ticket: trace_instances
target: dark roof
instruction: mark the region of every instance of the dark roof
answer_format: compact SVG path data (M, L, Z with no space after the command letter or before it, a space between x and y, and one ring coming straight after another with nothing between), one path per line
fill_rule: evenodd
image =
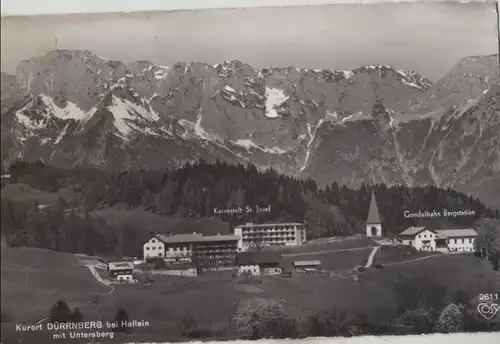
M281 253L274 251L264 251L256 252L250 251L248 252L242 252L237 254L236 259L236 263L238 266L247 265L254 265L275 264L279 264L281 261Z
M109 262L108 265L108 269L112 271L123 270L132 270L134 269L134 265L133 262Z
M194 233L192 234L184 234L174 235L170 236L161 234L156 235L156 238L166 244L196 243L211 242L222 242L233 241L237 241L241 238L239 236L231 235L222 235L204 236L199 233Z
M445 238L456 237L474 237L478 235L478 234L475 230L471 228L466 228L468 229L456 229L436 230L436 231L439 235Z
M309 261L295 261L293 262L293 266L297 267L312 266L320 266L321 264L322 263L318 260L313 260Z
M366 223L369 224L380 224L381 222L377 204L374 191L372 193L371 200L369 209Z

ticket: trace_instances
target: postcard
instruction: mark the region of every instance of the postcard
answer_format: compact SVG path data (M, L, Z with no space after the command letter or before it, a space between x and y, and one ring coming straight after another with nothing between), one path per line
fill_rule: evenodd
M1 130L1 313L2 343L170 343L174 342L345 337L500 331L500 95L498 19L494 4L440 2L243 8L158 12L2 17Z

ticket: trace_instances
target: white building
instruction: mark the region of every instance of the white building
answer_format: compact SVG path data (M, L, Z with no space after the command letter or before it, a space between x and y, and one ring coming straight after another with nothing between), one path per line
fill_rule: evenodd
M475 240L477 236L477 232L473 229L457 229L433 230L426 227L411 227L400 233L403 244L415 247L417 250L432 251L440 251L451 252L455 251L460 252L473 252L475 245Z
M165 256L165 244L159 239L160 238L154 237L150 239L143 245L143 256L145 260L149 258L164 258Z
M233 266L237 250L237 244L241 237L234 235L217 235L205 236L200 233L193 233L191 234L185 234L169 235L157 234L146 242L143 246L143 251L144 259L160 258L169 263L192 263L194 257L196 261L202 260L206 262L211 261L215 262L221 266Z
M474 252L476 237L478 236L477 232L473 229L450 229L448 230L435 230L438 234L438 242L441 240L446 242L446 244L450 251L467 252Z
M382 237L382 223L378 208L378 207L374 192L372 194L369 208L366 223L366 233L367 237Z
M306 225L301 223L275 223L263 224L245 223L247 224L235 227L234 234L240 238L238 242L238 251L246 251L254 246L298 246L304 244L306 241Z
M268 275L266 276L281 274L282 270L281 263L281 253L274 251L264 251L256 252L250 251L248 252L244 252L238 253L236 260L236 264L238 268L238 274L241 275L247 274L255 276Z
M433 230L429 229L425 227L411 227L400 233L403 244L415 247L417 250L430 251L436 251L436 241L437 233Z
M118 281L123 281L132 282L134 281L133 274L134 266L133 262L109 262L108 265L108 270L112 279Z

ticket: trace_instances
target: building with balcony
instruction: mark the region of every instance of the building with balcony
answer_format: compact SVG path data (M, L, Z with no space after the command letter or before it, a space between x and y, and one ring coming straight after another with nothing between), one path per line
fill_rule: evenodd
M246 223L246 224L235 227L234 234L240 238L238 242L238 251L246 251L256 246L296 246L304 244L306 241L306 225L301 223L276 223L262 224Z
M205 236L199 233L191 234L169 235L158 234L146 242L143 247L144 259L163 259L168 263L190 263L200 269L205 270L218 269L222 267L233 267L237 250L237 245L240 237L233 235L219 235Z
M414 246L417 250L429 251L455 252L473 252L474 250L477 233L474 229L451 229L435 230L424 227L411 227L400 233L400 237L404 245Z

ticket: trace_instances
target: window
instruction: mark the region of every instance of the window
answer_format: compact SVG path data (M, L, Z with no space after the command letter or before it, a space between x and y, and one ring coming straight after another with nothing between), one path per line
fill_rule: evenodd
M146 250L149 250L151 248L147 247L146 246Z
M156 243L157 242L156 239L152 239L151 241L152 243Z
M160 258L162 255L162 253L157 254L159 255Z

